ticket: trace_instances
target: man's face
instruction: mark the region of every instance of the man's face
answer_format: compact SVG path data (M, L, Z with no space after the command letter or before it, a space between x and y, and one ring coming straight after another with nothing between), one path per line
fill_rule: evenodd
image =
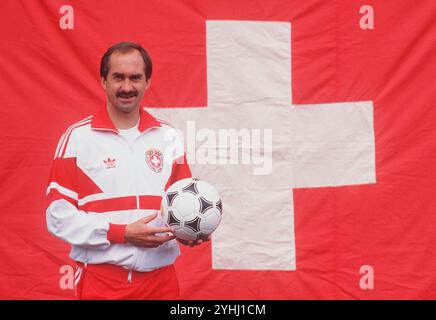
M109 71L106 79L101 79L102 86L106 92L109 106L110 107L125 113L129 113L138 109L145 91L149 86L150 80L146 82L144 70L144 62L140 53L136 50L125 53L115 52L110 56L109 65Z

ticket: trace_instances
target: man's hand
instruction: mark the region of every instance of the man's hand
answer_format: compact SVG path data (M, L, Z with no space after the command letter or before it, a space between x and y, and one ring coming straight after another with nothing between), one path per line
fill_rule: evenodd
M209 236L202 237L199 239L195 240L191 240L187 241L188 240L177 239L181 244L192 247L197 246L203 243L203 242L207 242L211 240L211 235L207 235Z
M149 248L155 248L168 241L175 239L175 235L171 234L175 231L171 228L167 227L157 227L149 226L148 223L153 220L157 217L157 213L152 215L145 218L140 219L132 223L127 225L125 231L125 239L127 242L137 246ZM161 233L165 233L164 235L158 235ZM170 236L166 233L171 233Z

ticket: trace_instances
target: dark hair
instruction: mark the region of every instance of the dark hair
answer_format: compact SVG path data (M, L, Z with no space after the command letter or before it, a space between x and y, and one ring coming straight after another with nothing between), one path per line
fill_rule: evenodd
M109 71L109 63L110 57L114 52L118 52L125 53L135 50L139 51L143 59L144 63L144 69L146 80L150 79L152 72L152 62L150 57L147 51L140 45L136 43L132 42L119 42L108 49L103 56L101 60L100 67L100 77L106 79Z

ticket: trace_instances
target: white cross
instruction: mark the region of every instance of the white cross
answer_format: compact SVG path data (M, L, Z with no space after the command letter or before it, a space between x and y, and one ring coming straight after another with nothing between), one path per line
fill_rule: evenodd
M225 21L206 21L207 47L207 70L208 108L153 109L152 113L170 121L177 128L186 130L187 122L194 120L197 129L206 128L218 129L223 128L272 129L272 172L267 175L253 175L252 166L241 164L190 164L194 175L216 186L222 198L224 211L222 223L213 235L212 248L212 266L216 269L289 270L296 270L294 226L293 188L320 187L375 183L375 151L373 125L373 102L350 102L297 106L292 104L291 89L291 24L283 22ZM196 156L188 149L188 161ZM241 152L254 152L253 148Z
M154 154L151 158L151 161L155 167L158 167L160 164L160 159L155 155Z

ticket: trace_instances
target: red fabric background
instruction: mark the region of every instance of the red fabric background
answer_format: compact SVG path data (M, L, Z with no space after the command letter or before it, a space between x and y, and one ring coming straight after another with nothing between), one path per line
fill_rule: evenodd
M62 290L59 285L61 265L73 263L68 257L69 246L48 234L45 222L45 191L51 163L58 138L68 125L87 116L104 103L104 93L99 84L99 61L106 48L118 41L130 40L140 42L150 51L155 66L151 89L145 99L145 105L162 107L207 106L205 21L209 19L282 21L292 21L292 91L294 103L311 103L364 100L374 100L377 184L334 188L300 189L294 191L297 271L235 271L211 270L210 244L193 249L185 248L176 266L184 299L347 299L436 298L436 213L435 182L436 178L436 89L434 82L436 71L436 7L433 0L370 1L344 0L270 1L252 0L218 1L208 0L168 1L150 0L67 1L75 9L75 30L61 30L58 25L60 8L64 1L3 0L0 5L0 71L1 113L0 196L0 299L61 299L74 297L74 290ZM365 4L373 5L375 12L375 30L361 30L359 8ZM361 290L359 268L366 264L373 266L375 273L375 289Z

